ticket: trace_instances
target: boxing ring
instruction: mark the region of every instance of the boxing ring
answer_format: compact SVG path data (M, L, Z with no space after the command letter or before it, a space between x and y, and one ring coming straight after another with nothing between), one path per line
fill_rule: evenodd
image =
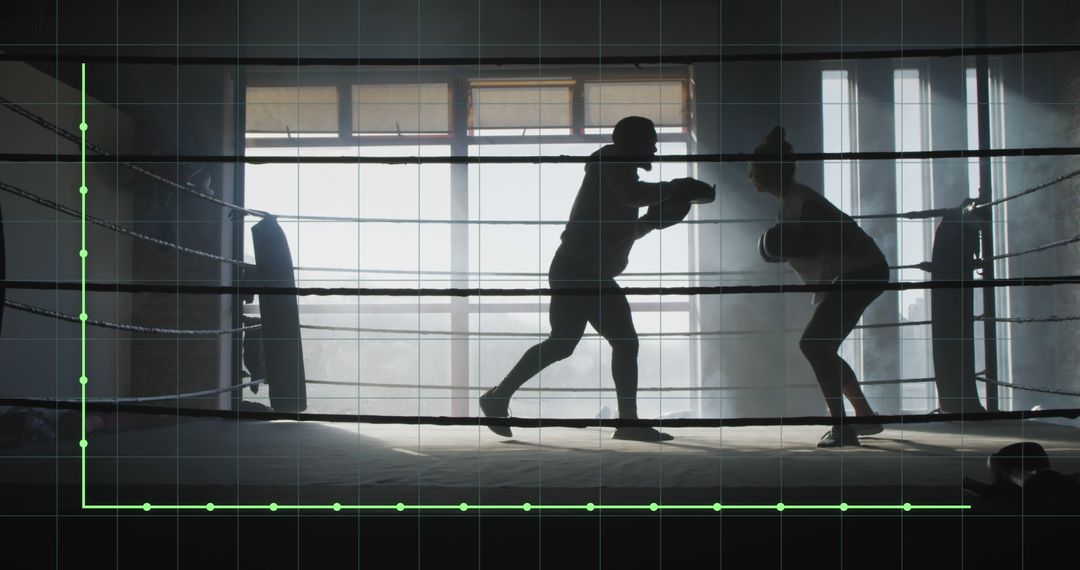
M611 419L320 414L307 411L308 385L447 390L472 398L488 386L455 386L306 377L300 331L384 332L455 337L454 331L337 327L305 323L296 299L307 296L437 298L484 296L538 298L562 293L550 289L297 287L293 275L299 270L353 272L349 269L295 266L277 220L314 221L312 216L274 215L227 202L137 166L146 156L117 156L11 100L0 97L4 109L92 152L81 161L114 163L240 217L254 218L255 264L161 239L86 213L0 180L0 191L124 236L244 270L234 285L60 282L5 279L4 307L38 317L169 338L230 336L265 361L247 365L251 380L220 389L134 398L54 399L0 398L19 413L41 408L79 413L78 429L54 425L57 446L30 438L0 452L19 457L21 468L0 473L5 502L25 514L82 504L82 508L132 511L227 510L363 510L379 516L431 508L450 514L490 509L525 515L531 511L662 510L667 514L772 509L797 517L800 512L867 509L914 517L925 511L973 508L960 486L963 477L984 478L988 454L1017 439L1039 439L1061 471L1080 471L1080 445L1075 426L1030 421L1047 418L1077 419L1080 408L997 412L997 388L1080 398L1078 392L1001 381L993 367L994 324L1070 323L1080 316L996 317L993 299L998 288L1077 286L1080 275L994 278L992 261L1080 243L1080 236L1021 251L993 255L993 208L1014 199L1075 184L1079 169L993 201L986 195L950 208L861 216L855 218L938 219L932 259L915 267L931 272L929 281L895 281L882 285L845 284L846 289L930 290L936 305L929 321L861 325L862 329L931 324L935 375L929 378L867 379L861 385L936 384L942 406L933 414L846 417L847 423L884 423L885 431L855 448L820 453L813 445L821 428L836 423L827 417ZM223 329L146 327L52 310L6 298L23 290L235 296L260 299L258 315L246 315L241 326ZM993 149L897 153L810 153L776 158L793 161L1074 156L1077 148ZM361 164L586 163L588 157L360 157L257 157L256 162ZM837 285L758 284L623 288L629 296L702 295L767 295L832 291ZM257 389L267 387L272 409L211 410L183 406L183 401ZM609 440L610 429L623 426L663 427L678 435L674 442L653 445ZM768 386L643 387L638 392L724 394L774 389ZM663 161L744 163L755 157L740 153L657 157ZM972 357L977 323L985 325L988 369L976 372ZM318 220L415 224L418 220L322 216ZM612 388L527 388L523 391L600 394ZM688 331L656 336L718 337L755 331ZM34 502L52 491L35 483L49 479L54 472L61 501ZM6 161L74 161L76 156L3 156ZM514 440L503 440L488 432L492 424L520 428ZM245 157L181 157L192 162L245 162ZM483 331L468 335L539 338L535 333ZM984 295L983 314L973 314L974 291ZM844 58L881 58L889 53L847 53ZM747 220L695 219L694 224L740 223ZM92 434L91 421L105 421L107 435ZM403 65L399 60L361 62L366 65ZM976 384L983 383L986 403L980 402ZM946 49L924 55L951 57ZM475 223L542 223L484 220ZM805 54L807 58L828 59L827 54Z

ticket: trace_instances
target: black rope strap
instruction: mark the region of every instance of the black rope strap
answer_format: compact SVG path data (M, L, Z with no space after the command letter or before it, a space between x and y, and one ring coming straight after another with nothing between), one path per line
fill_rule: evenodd
M625 163L638 164L643 162L662 163L744 163L897 160L915 160L1052 156L1080 156L1080 147L1023 147L1019 148L966 149L923 151L878 151L795 153L774 157L744 153L707 153L646 156L642 155L615 155L600 157L589 155L577 155L419 156L415 155L381 156L338 155L332 156L184 155L105 155L84 157L87 163L120 163L140 170L149 175L225 206L258 216L267 216L267 213L243 209L160 177L131 163L285 164L346 164L351 165L368 164L408 165L461 164L471 165L498 164L548 164ZM80 154L0 153L0 162L73 163L81 163L84 159Z
M299 271L345 273L366 273L411 276L442 276L450 278L511 277L530 279L546 279L548 274L543 272L464 271L403 269L336 268L329 267L296 266L292 269ZM628 272L620 274L622 278L645 277L700 277L729 276L774 275L778 272L776 267L772 269L683 272ZM778 269L782 271L789 270L786 266Z
M101 328L134 332L178 336L211 336L223 334L230 334L247 332L261 329L261 325L253 325L227 329L176 329L135 325L88 319L85 324ZM59 312L39 307L24 304L9 300L4 300L5 305L17 310L32 314L50 317L73 323L80 323L78 316Z
M244 266L251 265L239 260L233 259L187 247L138 232L111 222L105 221L90 215L86 215L86 220L94 224L127 236L196 256L230 264ZM76 218L81 218L83 214L73 209L4 182L0 181L0 190L36 203L43 206Z
M623 65L643 66L654 65L689 65L699 63L745 62L806 62L844 60L957 57L1019 55L1024 56L1076 52L1080 47L1074 44L1026 44L1018 45L946 47L942 48L913 48L882 50L793 51L787 45L781 51L740 53L728 46L720 53L612 56L472 57L374 57L370 58L350 57L245 56L241 57L179 55L174 57L124 54L13 53L0 55L0 61L28 61L116 64L142 64L176 66L213 65L235 66L333 66L337 67L376 66L406 67L413 68L424 66L461 66L473 68L487 66L600 66Z
M280 221L311 222L346 222L370 224L464 225L493 225L497 226L514 225L539 226L565 226L570 220L479 220L423 218L396 218L310 215L274 214L272 215ZM775 218L742 218L740 219L717 219L683 220L680 224L698 225L775 223ZM576 220L576 222L585 223L599 222L601 220Z
M769 391L781 389L818 389L819 385L815 383L804 383L800 384L788 384L777 386L761 386L757 385L737 386L662 387L638 387L637 392L716 392L739 391ZM307 384L379 388L439 390L476 392L486 390L491 387L424 384L412 384L377 382L355 382L306 379ZM616 388L600 387L522 387L517 391L555 393L608 393L615 392ZM860 385L893 385L935 382L935 377L922 378L894 379L882 380L860 381Z
M505 338L528 338L535 339L549 336L549 332L502 332L405 329L380 328L301 324L300 329L344 332L371 333L413 335L428 335L437 336L478 338L482 337ZM802 329L779 329L775 330L747 330L743 331L727 330L700 331L656 332L640 332L636 334L640 338L700 337L709 336L745 336L775 334L779 332L786 333L793 333L802 332ZM597 333L584 333L581 338L597 338L601 336Z
M719 427L836 425L838 421L851 425L866 424L912 424L1009 420L1025 420L1043 418L1062 418L1075 419L1080 417L1080 408L1069 408L1027 411L932 414L916 415L886 415L840 418L813 416L692 419L691 418L659 419L500 418L478 417L367 415L238 411L152 406L124 403L75 402L22 398L0 398L0 405L99 411L104 412L230 419L311 421L328 423L466 426L507 426L525 428L544 428L637 427L702 428Z
M911 326L917 326L932 325L932 320L921 320L919 321L906 321L894 323L879 323L859 325L854 328L856 329L878 329Z
M529 338L534 339L547 337L549 332L453 331L449 330L401 329L301 324L300 329L345 332L414 335L432 335L437 336L479 338L485 337L506 338ZM760 335L773 335L778 333L791 334L804 332L802 328L782 329L722 330L700 331L653 332L638 332L637 337L644 338L732 336L738 337ZM890 323L878 323L855 326L856 329L878 329L907 326L930 325L931 320ZM585 333L582 338L597 338L601 336L597 333Z
M610 288L598 287L506 289L457 288L367 288L345 287L329 288L307 287L232 286L138 283L66 282L22 280L0 280L0 285L8 289L75 291L139 293L249 295L426 297L529 297L558 295L585 296L620 294L635 296L806 293L852 290L875 290L886 291L1041 286L1080 284L1080 275L1029 277L995 279L894 282L883 283L875 281L788 285L727 285L684 287L636 287Z

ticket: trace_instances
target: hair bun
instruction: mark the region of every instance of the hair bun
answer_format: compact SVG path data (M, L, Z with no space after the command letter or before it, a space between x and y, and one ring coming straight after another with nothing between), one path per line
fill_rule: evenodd
M774 126L765 137L765 141L777 143L785 141L786 137L786 132L782 127L778 126Z

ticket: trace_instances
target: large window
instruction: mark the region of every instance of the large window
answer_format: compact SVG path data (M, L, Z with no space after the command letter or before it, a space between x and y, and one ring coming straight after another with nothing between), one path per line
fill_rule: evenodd
M987 78L987 101L979 101L977 71L973 66L966 69L965 89L967 128L967 145L969 149L979 149L979 133L978 116L980 105L987 107L989 120L988 131L990 148L1006 148L1005 136L1004 85L1000 78L1000 70L995 66L991 66ZM998 381L1011 382L1013 378L1011 365L1012 335L1012 325L1006 321L995 324L998 352ZM1009 223L1009 201L994 208L994 255L1007 252ZM991 199L998 199L1008 194L1005 158L991 159L990 180L992 191ZM968 162L969 196L976 199L979 195L980 175L980 159L971 157ZM985 370L985 329L979 322L975 328L975 353L977 370ZM1001 317L1011 317L1010 297L1005 289L998 289L996 296L996 316ZM1007 260L1002 259L994 261L994 273L996 278L1009 278L1010 274ZM1008 390L998 390L999 408L1006 411L1012 408L1012 392ZM976 291L974 311L977 315L983 313L983 295ZM978 383L980 398L985 396L985 385Z
M856 88L848 70L825 70L822 74L822 139L824 153L854 152L857 148L857 123ZM823 163L824 184L823 193L829 201L850 215L858 215L860 204L858 182L858 161L830 160ZM841 344L840 355L851 365L858 376L863 379L862 331L855 331ZM850 403L844 402L851 412Z
M383 165L365 164L249 165L245 171L245 206L279 214L292 252L299 286L547 288L546 273L584 172L582 164ZM684 69L680 73L596 77L572 73L543 81L509 76L472 79L452 75L409 81L358 82L355 77L312 77L297 89L295 76L253 75L249 78L246 151L249 155L306 156L316 155L405 156L587 155L610 141L611 126L624 115L643 115L655 120L660 134L659 154L687 153L687 83ZM528 347L547 335L547 298L484 297L467 298L300 297L305 363L309 384L309 409L318 412L409 414L475 414L476 387L494 386ZM615 406L608 345L589 328L574 357L548 368L525 388L594 388L594 392L521 392L512 405L516 415L591 416ZM692 386L689 367L689 303L685 297L632 298L631 303L641 340L640 386ZM641 239L620 282L627 286L688 285L690 226L679 225ZM688 392L662 398L648 391L640 393L642 415L657 415L693 409ZM688 176L688 164L658 163L641 178L655 180ZM246 257L254 260L250 239L246 240ZM405 384L411 388L391 388L381 384Z
M895 151L924 151L931 149L930 130L930 94L929 85L919 68L901 68L894 72L894 90ZM896 212L925 210L934 207L931 164L929 160L904 159L896 161ZM930 325L900 327L900 377L905 378L931 377L933 373ZM929 260L932 248L934 220L909 220L901 218L897 220L897 265L908 266ZM899 322L926 321L930 320L930 298L928 290L906 290L899 293ZM926 411L936 407L936 389L932 383L902 384L902 411ZM928 279L928 274L919 269L906 268L898 270L897 275L901 281L916 281Z

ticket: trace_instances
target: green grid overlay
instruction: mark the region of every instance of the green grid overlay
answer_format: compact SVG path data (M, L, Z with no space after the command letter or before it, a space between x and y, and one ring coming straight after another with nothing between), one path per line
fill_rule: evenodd
M136 505L89 505L86 499L86 450L88 443L86 436L86 385L88 381L86 374L86 258L88 254L86 247L86 146L86 63L81 63L80 114L81 146L80 151L81 247L79 253L81 267L80 318L81 341L80 345L81 431L81 508L88 510L140 510L148 512L154 510L240 510L297 511L301 510L408 511L517 511L550 510L591 512L603 510L644 511L658 512L662 510L712 511L756 510L760 511L813 510L845 512L849 510L967 510L971 505L914 505L910 503L887 505L850 505L846 503L827 505L750 504L736 505L718 503L697 505L647 504L555 504L471 505L466 503L437 505L409 505L402 503L390 505L349 505L338 503L319 505L293 505L272 503L263 505L217 505L213 503L181 505L154 505L147 503Z

